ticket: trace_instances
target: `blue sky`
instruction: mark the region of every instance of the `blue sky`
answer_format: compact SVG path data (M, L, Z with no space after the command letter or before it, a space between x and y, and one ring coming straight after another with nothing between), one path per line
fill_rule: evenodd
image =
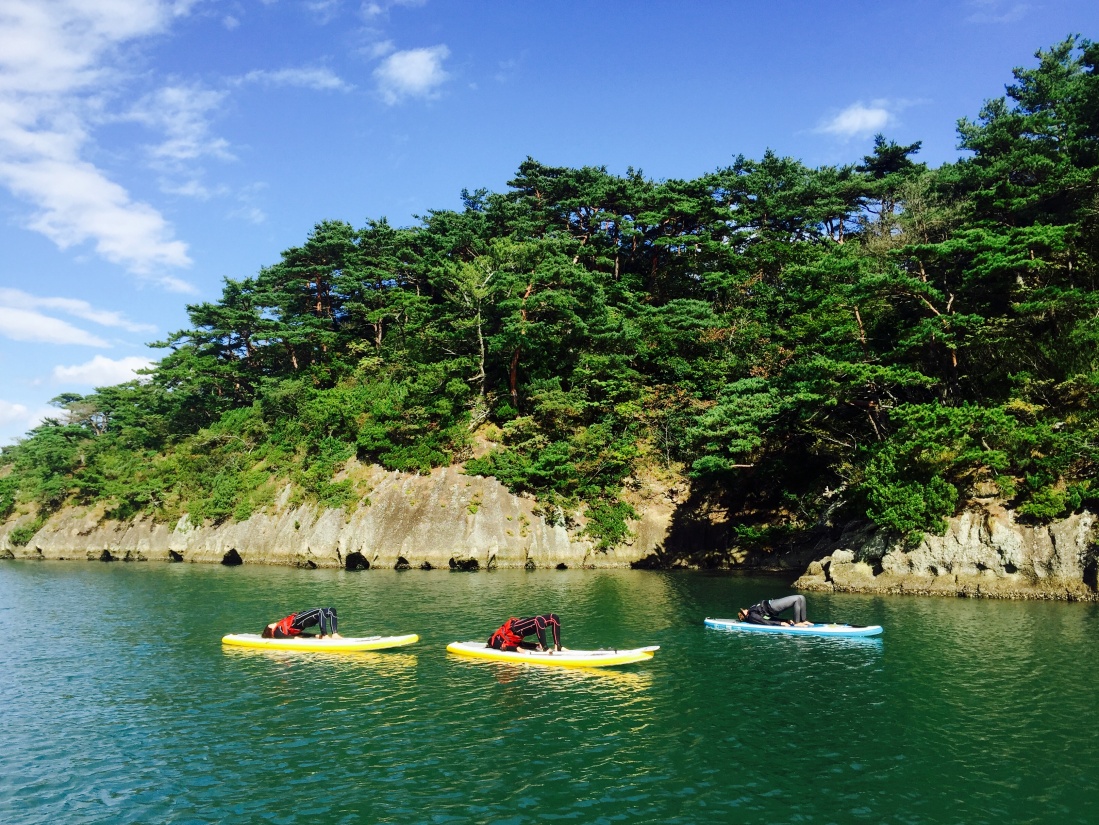
M319 220L343 219L358 227L374 217L409 226L430 209L459 208L462 188L502 191L526 155L553 166L601 165L618 174L633 166L652 179L691 178L770 148L814 166L855 162L870 151L876 131L902 143L924 141L919 158L935 166L956 159L957 118L976 117L984 101L1002 95L1013 67L1034 65L1033 53L1076 33L1099 40L1099 4L1093 0L925 0L921 2L624 2L460 2L452 0L0 0L0 444L10 443L49 413L53 396L120 382L163 352L146 346L187 325L186 304L218 298L223 277L247 278L302 241Z

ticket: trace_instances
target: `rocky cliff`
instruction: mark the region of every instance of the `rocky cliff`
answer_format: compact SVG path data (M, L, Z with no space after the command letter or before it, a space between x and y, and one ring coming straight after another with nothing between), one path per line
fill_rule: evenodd
M354 510L324 510L311 505L291 506L289 487L274 507L243 522L193 525L186 516L171 525L143 519L123 523L105 519L101 509L68 508L52 516L25 546L15 546L10 539L12 531L31 520L29 514L0 525L0 558L160 561L289 565L303 567L457 569L662 566L693 566L697 558L726 567L772 571L798 578L793 586L799 590L1016 598L1097 600L1097 517L1087 511L1047 526L1020 525L1012 511L986 501L951 519L944 536L925 536L918 544L907 544L861 522L780 548L741 549L718 539L699 549L697 530L681 534L677 527L690 503L661 489L637 487L634 504L643 517L633 525L631 543L603 553L582 532L583 526L546 518L532 498L512 495L494 479L464 475L456 468L439 469L424 477L369 468L370 498ZM722 521L727 515L704 514L704 521Z
M51 517L23 547L12 544L11 532L32 519L27 515L0 526L0 557L11 558L205 562L231 564L266 564L357 569L370 567L480 569L498 567L625 567L651 552L666 530L670 507L651 506L635 528L633 544L605 552L597 551L581 532L582 525L565 526L546 519L533 499L512 495L494 479L463 475L455 468L438 469L425 477L369 468L370 499L353 510L324 510L308 505L289 507L290 487L271 510L234 523L192 524L186 516L172 525L141 519L125 523L104 519L102 509L67 508Z
M865 525L849 525L837 539L821 540L809 553L814 559L794 586L799 590L1010 598L1097 600L1096 564L1098 551L1095 514L1083 512L1043 527L1019 524L1013 511L993 503L971 508L950 520L943 536L924 536L918 543L907 544Z

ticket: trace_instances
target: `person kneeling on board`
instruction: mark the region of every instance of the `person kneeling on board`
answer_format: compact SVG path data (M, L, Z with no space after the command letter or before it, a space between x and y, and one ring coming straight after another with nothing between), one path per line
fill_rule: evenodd
M794 595L774 600L764 600L747 608L741 608L738 612L738 619L742 622L765 625L798 626L808 626L813 624L806 619L806 601L804 596L798 595ZM781 620L777 616L793 607L793 621Z
M337 613L335 607L325 607L321 608L312 608L301 612L293 613L277 622L269 624L265 627L261 635L265 638L286 639L301 636L306 628L320 625L320 638L331 638L338 639L343 638L337 631ZM305 634L307 638L313 634Z
M551 629L553 640L553 650L562 651L560 639L560 620L556 614L549 613L537 616L521 618L510 618L492 634L487 643L489 647L499 650L512 651L522 648L543 651L548 649L546 631L547 627ZM532 635L537 637L538 644L523 642L523 638Z

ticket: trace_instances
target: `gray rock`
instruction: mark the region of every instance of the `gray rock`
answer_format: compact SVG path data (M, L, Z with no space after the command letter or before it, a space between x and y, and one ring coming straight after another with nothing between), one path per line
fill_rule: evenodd
M914 547L864 524L855 524L843 531L838 540L820 543L815 549L816 559L794 585L802 590L961 596L987 598L1098 600L1095 578L1097 516L1085 511L1049 525L1035 526L1018 523L1014 512L994 503L982 503L951 518L943 536L926 536Z
M464 475L456 468L441 468L424 477L368 467L370 498L352 510L318 508L312 505L290 506L290 487L282 491L271 511L255 513L245 521L194 525L186 514L174 524L157 523L145 517L124 523L104 519L102 508L68 508L52 516L25 546L12 545L10 532L32 520L28 515L0 525L0 556L15 558L172 561L261 564L332 568L347 567L349 556L357 566L450 569L593 567L623 567L648 556L665 540L673 508L649 508L633 528L632 543L606 552L595 552L593 542L581 535L583 521L570 532L562 523L551 524L537 512L534 499L512 495L494 479Z

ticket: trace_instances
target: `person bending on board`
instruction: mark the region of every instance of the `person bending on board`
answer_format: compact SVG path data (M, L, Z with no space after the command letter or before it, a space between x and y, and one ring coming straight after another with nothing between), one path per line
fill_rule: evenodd
M331 638L338 639L343 638L337 631L337 613L335 607L324 607L322 608L312 608L301 612L293 613L281 620L267 625L261 635L265 638L285 639L303 636L303 629L320 625L320 638ZM306 639L313 634L305 634Z
M489 647L499 650L514 651L520 648L544 651L548 649L546 629L551 628L553 643L553 650L562 651L560 639L560 620L556 614L549 613L537 616L521 618L510 618L492 634L487 643ZM537 636L537 644L522 641L526 636Z
M764 600L747 608L741 608L738 612L738 619L742 622L765 625L790 626L809 626L813 624L806 619L806 601L804 596L798 595L794 595L774 600ZM777 616L793 607L793 621L781 620Z

